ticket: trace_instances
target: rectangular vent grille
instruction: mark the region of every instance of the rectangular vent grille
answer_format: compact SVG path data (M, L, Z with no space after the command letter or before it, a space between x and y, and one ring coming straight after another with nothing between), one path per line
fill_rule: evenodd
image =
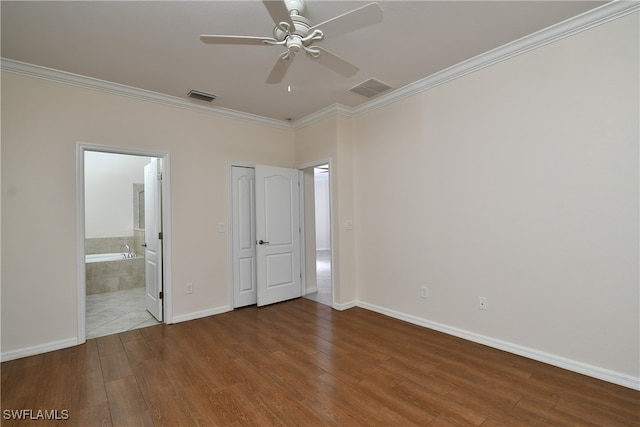
M371 98L392 88L388 85L374 78L371 78L357 85L349 90L365 97Z
M195 99L203 101L210 102L216 99L216 95L207 93L205 92L194 90L190 90L188 94L189 97Z

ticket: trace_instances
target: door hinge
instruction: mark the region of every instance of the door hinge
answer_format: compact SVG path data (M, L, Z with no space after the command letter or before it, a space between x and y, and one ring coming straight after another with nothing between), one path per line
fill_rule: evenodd
M163 176L162 177L162 172L159 172L157 176L158 181L159 180L162 180Z
M161 290L159 293L159 299L163 299L163 293Z
M163 239L163 232L159 232L158 235L158 239L161 240Z

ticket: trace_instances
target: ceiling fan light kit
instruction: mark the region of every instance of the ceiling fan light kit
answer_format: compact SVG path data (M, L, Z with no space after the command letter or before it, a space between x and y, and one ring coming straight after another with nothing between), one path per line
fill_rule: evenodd
M313 26L312 21L302 15L305 9L305 4L303 0L263 0L263 4L271 16L275 24L272 37L239 36L229 35L201 35L200 38L204 43L213 44L284 46L287 50L279 55L266 81L269 84L281 83L296 53L303 51L316 60L320 64L346 77L354 76L359 68L329 51L313 44L324 40L325 32L319 28L327 26L327 32L328 36L342 34L382 21L382 10L378 3L371 3Z

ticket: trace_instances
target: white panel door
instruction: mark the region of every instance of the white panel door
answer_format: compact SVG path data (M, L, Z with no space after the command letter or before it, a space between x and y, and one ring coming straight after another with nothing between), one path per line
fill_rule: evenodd
M289 169L267 166L257 166L255 170L256 216L256 236L258 240L256 248L257 288L257 305L261 306L294 298L301 297L299 205L298 171L294 169Z
M256 278L256 248L255 225L255 172L253 168L239 167L232 167L232 231L233 241L232 245L233 283L233 307L237 308L257 303Z
M159 321L163 321L162 289L162 242L160 233L162 232L161 199L161 174L160 159L152 159L152 161L144 167L145 221L145 272L146 306L147 310Z

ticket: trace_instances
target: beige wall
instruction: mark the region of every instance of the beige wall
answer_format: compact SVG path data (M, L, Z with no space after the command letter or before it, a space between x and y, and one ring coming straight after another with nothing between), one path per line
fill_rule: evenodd
M77 336L76 225L76 143L81 142L168 152L171 156L173 315L177 317L228 305L229 274L228 233L218 234L217 223L228 223L228 178L230 161L294 167L293 132L239 121L52 82L2 73L2 257L2 353L71 339ZM186 282L194 283L194 294L186 295L183 291Z
M353 219L353 171L351 118L341 115L335 115L296 130L295 135L295 152L296 164L301 165L331 159L330 183L332 218L332 241L334 301L337 307L346 307L355 304L356 296L354 235L353 230L345 230L344 225L347 219Z
M638 15L634 14L585 31L352 119L340 113L291 132L31 78L2 73L2 352L68 339L76 335L75 141L171 152L174 315L188 315L228 304L228 234L217 234L217 223L228 222L228 165L230 161L292 166L331 158L335 302L342 307L358 304L536 351L579 365L590 366L638 379L640 351L639 284ZM478 295L489 298L489 310L483 313L476 308ZM187 296L182 291L185 282L195 283L195 294ZM429 286L430 298L419 298L419 286ZM354 220L354 230L343 227L349 219Z
M638 18L635 14L581 33L450 82L355 119L355 146L356 272L359 302L595 366L639 377L639 177ZM489 311L478 311L478 296L488 297ZM429 286L429 300L420 299L420 285Z

